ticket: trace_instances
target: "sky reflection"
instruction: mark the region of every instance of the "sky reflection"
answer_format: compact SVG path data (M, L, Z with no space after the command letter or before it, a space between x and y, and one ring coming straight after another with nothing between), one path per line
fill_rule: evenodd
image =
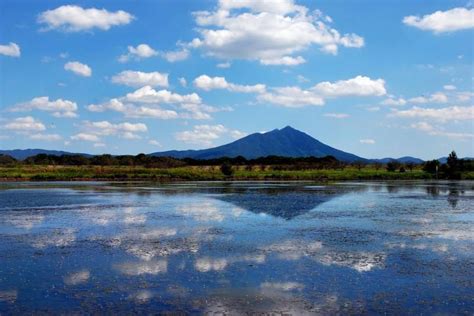
M159 312L220 312L224 313L265 312L302 314L361 313L395 313L406 309L414 313L425 311L429 301L430 311L442 313L457 313L474 309L474 304L469 297L473 294L474 182L393 183L348 183L323 186L304 183L273 184L251 183L220 183L147 186L83 185L57 184L47 188L19 184L23 189L8 186L0 191L6 202L0 201L0 313L99 311L106 307L99 302L107 300L109 311L124 312L152 310ZM33 202L14 204L13 200L18 197L29 198L34 199L41 194L36 206ZM378 304L382 297L388 304Z

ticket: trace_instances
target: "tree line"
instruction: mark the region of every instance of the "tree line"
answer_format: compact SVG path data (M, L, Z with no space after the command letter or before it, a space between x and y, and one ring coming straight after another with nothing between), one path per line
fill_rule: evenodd
M0 166L29 165L52 165L75 166L140 166L148 168L170 168L190 166L220 166L221 171L225 174L232 174L233 168L243 166L252 171L257 165L263 169L269 166L273 170L298 170L321 169L342 169L350 167L360 170L369 166L375 170L385 169L390 172L410 172L414 169L420 169L439 178L460 179L462 172L474 171L474 160L467 160L459 159L453 150L447 159L447 163L443 164L436 160L427 161L422 164L416 164L411 162L403 163L393 160L385 164L367 161L357 161L350 163L339 161L334 156L316 157L293 157L271 156L249 159L242 156L231 158L226 157L214 159L202 159L162 157L150 156L145 154L131 155L121 155L115 156L107 154L93 156L75 155L65 155L61 156L42 154L29 157L24 160L19 160L7 155L0 155Z

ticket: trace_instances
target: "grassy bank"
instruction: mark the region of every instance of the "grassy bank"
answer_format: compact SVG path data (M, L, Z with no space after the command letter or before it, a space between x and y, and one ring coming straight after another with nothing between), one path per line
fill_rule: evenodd
M20 165L11 167L0 167L0 179L4 181L57 181L80 180L106 180L110 181L137 180L172 181L181 181L244 180L341 180L370 180L383 179L390 180L403 179L407 180L418 179L432 179L434 176L419 169L405 172L390 172L384 169L376 169L369 166L361 169L348 167L341 169L281 170L272 170L272 168L254 168L250 170L241 166L233 167L234 173L229 177L224 176L218 166L191 166L172 168L147 168L139 166L130 167L126 166L50 166L28 165ZM474 172L463 173L463 179L474 179Z

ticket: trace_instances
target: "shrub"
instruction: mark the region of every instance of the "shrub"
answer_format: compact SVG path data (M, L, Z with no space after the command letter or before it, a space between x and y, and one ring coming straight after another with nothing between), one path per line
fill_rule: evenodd
M227 162L225 162L220 166L220 170L224 175L228 177L233 175L233 169L231 164Z

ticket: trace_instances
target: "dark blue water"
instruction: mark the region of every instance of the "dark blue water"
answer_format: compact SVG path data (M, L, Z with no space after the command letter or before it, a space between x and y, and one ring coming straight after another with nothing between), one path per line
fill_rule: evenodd
M421 182L345 183L330 185L314 185L307 183L189 183L172 185L83 183L0 183L0 314L37 313L163 313L168 312L188 314L217 313L332 314L474 314L474 182Z

